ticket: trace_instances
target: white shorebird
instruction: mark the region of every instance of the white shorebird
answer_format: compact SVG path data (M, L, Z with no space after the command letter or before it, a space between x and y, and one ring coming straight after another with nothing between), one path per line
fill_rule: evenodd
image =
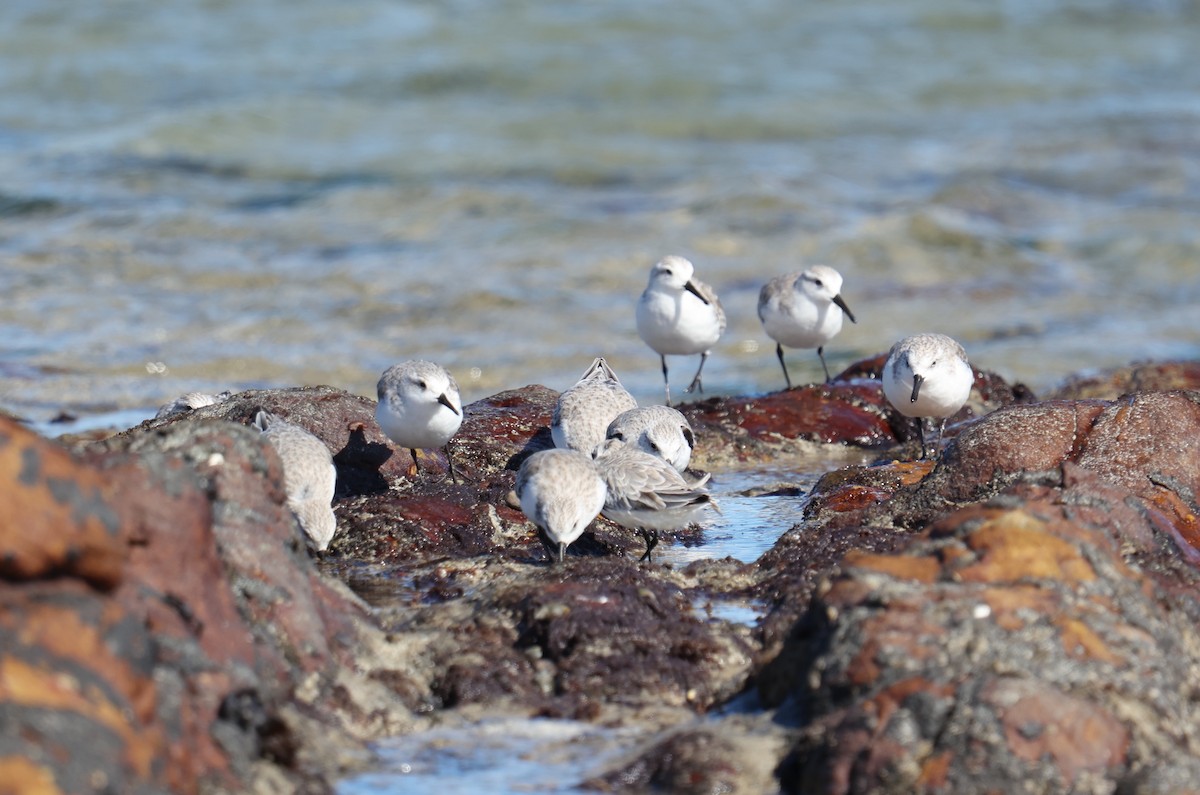
M636 401L622 385L614 371L603 358L596 358L576 384L561 393L556 403L551 424L551 433L556 447L575 450L589 455L604 438L609 423L622 412L637 406Z
M377 385L378 402L375 414L378 425L395 444L409 449L415 468L420 471L416 451L420 449L445 448L450 476L456 480L450 449L450 440L460 427L462 420L462 407L458 385L449 372L438 364L420 360L413 360L394 365L384 372Z
M758 314L767 335L777 342L777 355L784 372L787 389L792 386L784 358L783 346L794 348L816 348L825 373L826 382L832 380L823 355L823 346L841 331L844 316L855 323L855 317L841 296L843 278L837 270L823 265L815 265L806 269L774 278L761 288L758 304Z
M673 530L695 522L707 506L716 506L705 486L709 478L707 474L698 481L689 483L676 469L664 460L617 439L607 439L594 453L595 466L608 489L602 511L603 515L620 525L636 531L647 544L642 561L650 560L652 552L659 542L659 530Z
M557 448L536 452L523 461L516 478L515 491L522 511L551 541L558 544L559 562L563 562L567 546L576 540L599 514L605 503L606 487L589 456L574 450Z
M326 550L336 530L336 519L331 507L336 481L336 469L329 450L321 440L300 426L281 420L268 412L259 410L255 416L254 425L277 452L282 463L287 503L314 547L319 551Z
M229 390L216 394L196 392L190 392L178 397L172 402L162 405L156 413L155 418L160 419L176 414L183 413L221 402L229 398L232 394Z
M608 425L606 437L620 440L667 461L679 472L683 472L689 464L695 444L695 436L687 418L676 409L666 406L648 406L626 410L619 415Z
M685 392L702 391L701 372L711 349L718 341L726 326L726 318L718 297L710 286L693 277L694 265L683 257L671 255L665 257L651 268L648 284L637 304L636 320L639 335L661 358L666 394L666 404L670 406L670 388L666 355L701 355L700 364L692 381Z
M924 418L938 419L936 442L933 447L935 459L939 452L946 420L959 411L967 399L974 381L974 376L963 347L949 336L933 333L923 333L904 338L892 347L881 374L884 393L891 405L904 416L916 418L921 444L921 459L927 458Z

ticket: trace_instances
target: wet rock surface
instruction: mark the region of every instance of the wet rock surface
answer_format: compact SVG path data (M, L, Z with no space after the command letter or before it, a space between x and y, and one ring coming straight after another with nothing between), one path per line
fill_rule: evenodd
M449 479L444 452L395 450L373 421L374 402L327 387L238 393L212 405L148 422L103 441L47 441L0 417L0 469L7 500L21 508L0 519L1 677L0 779L47 784L41 791L85 791L101 783L121 792L326 791L337 778L370 762L363 741L418 730L441 712L475 710L647 726L637 753L585 782L600 791L759 792L774 786L797 792L1002 791L1017 780L1033 791L1180 792L1200 780L1199 590L1200 397L1196 392L1068 386L1047 402L982 371L939 463L911 461L916 434L884 401L877 378L883 355L859 363L831 382L753 398L718 398L682 406L698 435L693 466L717 471L782 459L807 444L849 444L879 451L878 462L830 471L798 507L797 524L757 561L700 560L683 567L639 564L640 539L605 520L596 521L559 567L508 495L521 459L547 445L555 392L532 385L468 405L452 450L459 481ZM308 429L329 447L337 467L337 534L326 554L311 553L285 503L279 459L248 424L260 408ZM1195 364L1136 365L1105 384L1187 385ZM756 600L767 613L753 626L708 616L698 605L728 595ZM80 746L67 762L55 749Z

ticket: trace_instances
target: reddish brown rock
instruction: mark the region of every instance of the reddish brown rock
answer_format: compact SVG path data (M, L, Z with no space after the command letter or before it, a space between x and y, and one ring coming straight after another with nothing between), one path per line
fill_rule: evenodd
M0 482L6 483L4 511L0 511L0 577L12 580L35 579L58 574L79 577L101 588L113 588L121 579L126 539L121 536L123 505L114 497L108 479L72 459L66 452L9 419L0 416Z
M1123 395L1138 392L1187 390L1200 391L1200 361L1169 361L1165 362L1144 362L1111 369L1098 373L1071 377L1052 392L1050 398L1075 400L1090 399L1115 400Z
M1188 781L1200 771L1194 732L1200 710L1186 694L1200 692L1200 675L1189 662L1200 648L1200 633L1184 613L1170 609L1150 580L1126 565L1108 527L1079 524L1050 488L1025 494L1023 509L969 507L949 516L897 555L848 555L842 572L817 599L789 643L806 651L779 658L801 664L769 666L762 681L764 696L805 718L807 726L784 771L788 790L806 792L925 791L1000 792L1015 780L1040 791L1109 789L1134 780Z
M693 460L700 468L724 468L735 463L775 459L794 450L798 442L836 443L878 448L917 439L915 424L889 406L879 380L886 353L853 364L830 383L809 385L753 397L716 398L679 406L700 438ZM950 422L955 423L988 413L1001 406L1032 401L1032 393L1022 385L1010 385L996 374L975 370L976 382L967 404ZM951 424L948 437L957 431Z
M24 766L0 758L0 791L15 785L17 792L93 792L101 781L111 791L137 793L188 791L188 782L169 766L170 736L157 716L158 694L153 678L154 656L152 638L135 615L79 580L66 578L47 582L29 582L0 588L0 736L7 752L24 759ZM41 779L44 789L33 786Z
M359 605L317 573L284 500L279 459L254 430L213 419L132 431L88 448L80 458L41 438L21 438L24 461L37 461L48 493L96 493L116 507L115 543L100 548L105 567L87 565L81 554L67 555L68 563L20 569L20 582L0 586L5 605L0 633L6 635L0 680L0 742L16 741L37 770L48 771L62 791L185 792L252 789L256 766L262 759L284 764L295 782L329 774L315 767L303 773L295 755L320 751L318 744L299 741L293 734L311 724L295 719L300 692L323 726L321 742L331 750L350 742L352 717L346 709L364 696L345 687L371 687L343 671L379 672L360 663L371 648L371 630ZM44 527L44 549L92 550L76 542L79 532L90 533L89 514L80 510L82 519ZM371 693L379 710L389 708L385 691ZM18 474L3 490L28 488ZM82 484L75 492L63 492L62 482ZM4 550L9 560L19 560L15 550Z
M882 446L896 441L877 382L858 380L800 387L753 398L714 398L680 407L697 433L728 437L718 450L724 454L729 448L736 450L737 461L760 460L779 453L780 446L790 441L804 440L828 443L851 443L863 446ZM712 466L711 459L697 455L699 466ZM701 454L711 456L714 452L699 445Z
M793 792L1000 791L1011 781L1044 791L1183 790L1200 772L1194 727L1200 717L1190 693L1200 692L1200 676L1189 662L1200 648L1199 573L1191 546L1200 476L1200 396L1185 391L1135 394L1114 402L1062 401L1004 408L963 429L928 475L894 464L850 468L823 479L805 512L810 521L787 534L758 564L764 569L763 594L777 605L762 624L766 654L779 650L757 679L762 698L801 718L805 735L784 767L784 781ZM855 531L863 535L863 548L844 555L824 591L795 575L806 559L827 568L818 547ZM807 613L785 630L797 594L813 597Z
M964 430L946 450L941 464L906 496L898 520L906 525L936 517L938 510L987 498L1016 483L1063 483L1065 464L1076 465L1115 485L1124 486L1170 521L1172 515L1180 521L1174 533L1184 544L1193 524L1200 487L1200 394L1189 392L1143 392L1111 403L1058 401L1002 409Z
M1046 790L1170 791L1193 776L1197 640L1196 395L1146 392L1122 401L1026 403L1028 392L981 372L964 418L1007 407L958 426L941 462L887 461L828 474L806 502L803 521L753 566L710 560L680 570L636 564L633 534L600 521L574 545L566 566L551 566L530 523L506 499L521 458L549 443L548 424L556 393L538 386L515 390L470 405L452 451L461 482L449 481L442 451L422 451L420 472L374 425L374 402L326 387L248 392L184 415L149 422L105 442L75 444L76 456L49 453L59 471L118 511L118 543L88 553L108 566L80 566L82 542L55 538L18 556L0 596L17 606L0 617L5 652L20 682L40 681L20 666L53 659L48 685L62 686L64 670L87 684L73 701L41 684L30 690L54 707L45 723L0 722L21 737L20 759L0 753L0 771L52 783L99 769L123 791L251 790L266 766L292 786L321 788L340 767L335 749L412 727L411 710L494 707L591 720L611 709L704 711L724 703L748 683L803 734L781 771L785 786L806 791L986 791L1021 780ZM697 428L700 467L760 460L821 440L882 447L907 438L911 426L887 407L876 382L880 356L826 384L754 398L725 398L685 406ZM284 504L279 459L246 424L264 408L313 431L336 455L338 535L317 566ZM662 735L639 758L592 783L725 791L743 781L737 750L717 731ZM771 610L757 630L706 617L693 607L719 592L759 598ZM55 725L70 737L100 730L113 740L68 769L56 755ZM27 458L0 450L0 472L19 482ZM34 505L63 506L47 478L30 490ZM379 606L372 614L320 569L352 584ZM7 653L9 638L28 639L23 656Z

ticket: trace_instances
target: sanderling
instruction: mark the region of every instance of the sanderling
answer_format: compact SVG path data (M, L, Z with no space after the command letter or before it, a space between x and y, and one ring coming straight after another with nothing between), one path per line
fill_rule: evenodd
M701 355L700 365L691 383L685 392L702 391L701 372L711 349L719 339L726 326L725 314L717 295L709 285L693 277L694 265L683 257L670 255L657 262L651 270L648 284L638 302L636 316L638 333L648 346L660 355L666 391L666 404L670 406L670 389L666 355Z
M555 405L550 428L555 447L570 449L589 455L604 438L609 423L623 411L637 406L636 401L622 385L614 371L603 358L596 358L576 384L561 393Z
M556 448L537 452L523 461L516 478L515 491L522 511L551 541L558 544L560 564L564 559L566 547L577 539L600 512L605 503L606 487L590 457L576 450Z
M189 392L160 407L155 416L157 420L177 414L191 411L223 401L231 396L231 391L225 391L214 395L200 392Z
M414 466L420 472L416 450L444 447L451 477L456 480L450 449L450 440L460 427L462 420L462 407L458 385L449 372L439 365L428 361L414 360L392 366L384 372L377 385L378 402L375 414L378 425L394 443L410 450Z
M916 418L921 444L921 458L926 459L924 417L938 419L937 440L933 447L935 458L939 452L946 420L959 411L968 398L974 379L965 351L957 341L943 334L923 333L904 338L892 347L881 374L884 393L891 405L904 416Z
M606 438L616 438L669 462L678 472L683 472L690 462L695 442L694 433L686 417L676 409L666 406L648 406L626 410L616 417L607 427Z
M259 410L256 414L253 424L274 448L282 462L287 503L318 552L326 549L336 530L336 520L331 507L336 481L336 469L329 450L321 440L300 426L282 420L266 411Z
M783 345L793 348L816 348L827 382L831 379L823 354L823 346L842 330L843 314L852 322L857 321L840 294L843 281L839 271L824 265L814 265L805 270L791 273L772 279L761 288L758 303L758 314L767 335L777 342L777 355L784 372L787 389L792 386L784 358Z
M686 526L696 520L707 505L715 505L705 486L709 475L690 483L666 461L617 439L607 439L593 454L596 468L608 488L602 511L603 515L620 525L636 531L646 543L646 551L640 560L647 561L659 540L659 530L671 530Z

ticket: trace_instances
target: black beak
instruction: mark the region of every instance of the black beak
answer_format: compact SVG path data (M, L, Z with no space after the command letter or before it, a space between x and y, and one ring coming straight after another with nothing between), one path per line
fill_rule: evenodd
M691 293L701 300L704 304L708 305L710 303L708 299L705 298L695 286L692 281L689 280L685 285L685 290Z
M920 387L925 379L920 375L914 374L913 379L913 390L911 396L910 402L915 403L918 399Z
M856 319L844 300L839 294L832 299L835 304L841 308L844 313L849 319L851 322L856 323Z
M438 402L451 410L454 414L461 414L459 410L455 407L448 397L443 393L438 398ZM915 391L914 393L914 401L915 399Z

